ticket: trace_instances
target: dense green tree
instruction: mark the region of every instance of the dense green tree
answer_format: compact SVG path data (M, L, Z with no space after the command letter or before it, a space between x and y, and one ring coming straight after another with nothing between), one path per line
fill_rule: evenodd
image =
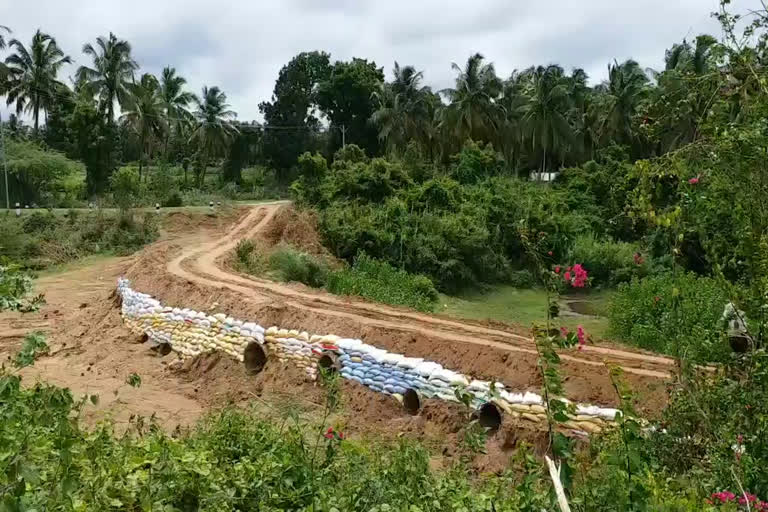
M86 167L86 191L90 197L104 193L107 189L111 175L117 166L119 158L119 152L117 126L105 119L102 112L91 96L79 96L72 117L71 129L75 139L79 155Z
M451 66L457 74L454 88L444 89L441 93L451 102L443 111L443 122L447 135L456 139L460 144L468 138L479 141L491 141L498 125L500 105L496 101L502 91L502 83L495 73L495 69L492 63L485 64L483 55L476 53L469 58L463 69L454 62Z
M646 95L648 91L647 87L649 80L647 76L636 61L628 60L620 64L616 61L608 66L608 80L601 85L599 90L603 93L604 113L602 135L610 140L632 147L635 137L635 131L633 125L634 118L641 101Z
M0 62L0 94L2 94L5 86L4 82L7 76L7 66L2 62ZM10 28L4 25L0 25L0 50L5 50L6 46L5 36L4 36L3 32L10 34L11 32Z
M156 141L164 140L168 128L164 112L165 105L157 78L153 74L146 73L141 76L140 82L133 83L128 86L129 95L125 101L125 108L121 121L133 130L139 140L140 155L138 173L141 180L144 161L150 157L152 145Z
M165 67L162 72L160 79L160 94L168 129L165 134L163 151L167 160L168 146L172 133L182 130L181 125L191 123L192 119L190 112L188 110L189 105L193 102L194 96L191 92L183 90L186 83L186 79L176 74L175 68L171 67Z
M379 154L379 142L377 129L369 121L376 108L375 92L379 91L384 80L383 69L377 67L375 63L362 58L354 58L348 62L338 61L333 65L328 79L319 83L316 96L318 106L331 122L331 151L338 149L344 143L359 145L370 157Z
M129 42L117 38L111 31L108 38L101 36L96 39L96 47L89 43L85 44L83 48L83 53L91 57L93 62L93 67L81 66L77 72L77 79L85 83L92 94L98 96L100 103L100 110L106 115L108 122L113 123L114 117L115 101L122 107L128 101L130 84L133 83L134 73L139 67L131 55L131 46Z
M238 131L230 121L236 117L236 113L229 109L226 94L217 87L211 87L203 86L201 97L194 97L196 108L194 112L195 126L191 138L198 146L198 160L196 181L197 187L202 187L209 159L223 153Z
M54 38L37 29L28 48L17 39L12 39L8 44L14 52L5 59L8 70L8 82L6 87L7 105L14 103L17 115L23 111L31 114L33 118L34 132L38 134L40 112L49 110L54 103L58 101L57 97L59 90L63 85L57 78L59 71L64 64L71 63L71 59L59 48Z
M322 127L316 111L316 93L319 83L327 79L330 73L329 54L322 52L303 52L296 56L280 70L274 89L271 101L260 103L259 108L264 117L265 129L263 144L264 157L278 170L278 178L282 180L287 175L286 171L296 165L298 156L305 152L316 149L313 140Z
M569 88L569 82L561 67L554 65L545 67L541 66L531 70L528 74L527 92L528 102L522 107L524 128L532 147L541 157L538 169L542 173L553 167L558 158L562 162L565 152L574 141L574 131L569 119L573 103Z
M233 123L238 130L229 146L225 160L222 169L222 181L226 183L235 183L239 185L242 183L242 170L247 166L255 162L256 158L261 153L262 133L261 126L254 121L250 123Z
M412 66L401 67L395 62L393 72L393 81L389 83L382 83L379 91L374 93L377 109L371 116L371 121L378 129L378 135L380 140L385 143L388 152L395 154L404 152L410 140L426 142L428 127L432 120L430 114L429 102L430 88L420 86L424 74L418 71Z

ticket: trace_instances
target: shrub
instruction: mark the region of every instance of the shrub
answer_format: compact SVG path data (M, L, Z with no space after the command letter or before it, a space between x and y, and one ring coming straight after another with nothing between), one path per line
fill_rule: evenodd
M714 279L684 273L676 277L667 274L640 279L634 279L629 283L621 284L609 307L610 327L612 335L639 347L682 357L697 362L725 360L730 350L723 336L723 328L720 321L724 307L729 299L726 293Z
M321 287L325 285L328 273L328 268L323 262L310 255L289 247L283 246L275 250L271 255L269 261L269 266L271 270L277 273L280 280L287 281L296 281L315 288Z
M141 194L142 185L140 181L138 173L132 168L128 167L122 167L111 176L110 181L114 202L122 210L127 210L135 206Z
M251 240L244 239L239 241L235 249L234 267L238 271L254 275L258 275L264 272L267 267L267 263L262 253L257 251L255 245Z
M642 255L638 245L625 242L617 242L609 239L605 240L600 240L590 233L575 237L569 258L571 262L580 262L589 272L593 285L608 285L613 286L623 282L628 282L634 277L643 277L648 274L650 265L647 260L648 256Z
M332 293L340 295L353 295L388 304L408 306L421 311L433 311L439 295L432 282L425 276L412 274L393 267L387 263L361 253L356 258L353 267L333 272L328 276L327 289Z
M162 203L161 203L163 207L179 207L183 206L183 201L182 196L180 192L175 190L168 195Z
M22 221L22 228L23 232L28 234L39 233L55 228L59 223L59 219L52 213L41 211L35 211L24 217Z
M516 288L523 289L527 289L532 288L535 284L535 279L533 274L528 269L524 269L511 272L509 278L509 284Z

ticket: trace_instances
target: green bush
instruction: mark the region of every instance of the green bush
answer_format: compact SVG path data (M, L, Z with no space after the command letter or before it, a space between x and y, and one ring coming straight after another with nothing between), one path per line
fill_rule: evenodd
M611 240L599 240L591 233L578 236L574 240L569 259L571 263L580 263L588 272L593 285L605 285L614 286L620 283L629 281L634 277L645 277L649 272L650 264L641 253L638 245L625 242L618 242Z
M22 228L23 232L28 234L39 233L55 228L59 223L59 219L52 213L45 211L34 211L28 215L24 216L22 222Z
M270 256L269 261L269 268L276 273L281 281L296 281L305 284L314 288L319 288L325 285L329 270L327 266L323 262L312 256L289 247L285 246L277 248Z
M126 210L136 206L142 194L142 185L137 171L130 167L122 167L113 174L110 179L110 183L113 195L113 200L119 209Z
M168 195L162 203L161 203L163 207L179 207L183 206L183 200L182 196L180 192L175 190Z
M629 283L621 284L609 307L610 328L613 336L639 347L682 357L695 362L720 361L727 359L730 349L723 335L723 327L720 320L725 305L729 299L720 284L713 279L692 274L682 274L676 277L670 274L634 279Z
M268 264L261 252L257 252L254 243L250 240L244 239L239 241L235 248L234 266L236 270L249 274L258 275L266 271Z
M332 293L340 295L353 295L388 304L408 306L421 311L433 311L438 299L438 294L432 282L426 277L422 275L415 275L395 268L385 262L370 257L361 252L355 260L353 265L349 268L330 273L327 282L327 289Z
M532 272L526 269L511 272L509 278L509 284L515 288L524 289L529 289L533 287L536 283L535 277Z

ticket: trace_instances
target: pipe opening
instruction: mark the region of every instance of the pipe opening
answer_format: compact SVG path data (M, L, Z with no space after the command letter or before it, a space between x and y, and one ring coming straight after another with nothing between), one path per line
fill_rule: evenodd
M247 371L253 374L257 374L262 371L267 362L267 355L263 347L259 343L251 342L246 347L244 353L244 361Z
M146 343L149 339L149 337L147 333L143 333L140 338L140 343Z
M168 343L160 343L157 348L157 352L162 356L166 356L172 352L172 348L170 344Z
M417 392L413 389L408 388L403 395L403 406L406 412L411 415L416 415L419 411L421 406L420 402L420 398Z
M318 367L323 371L329 374L340 372L341 368L338 358L336 354L330 351L324 351L318 361Z
M478 418L478 423L483 427L493 432L497 431L501 427L502 418L501 413L496 405L490 403L486 403L479 409Z

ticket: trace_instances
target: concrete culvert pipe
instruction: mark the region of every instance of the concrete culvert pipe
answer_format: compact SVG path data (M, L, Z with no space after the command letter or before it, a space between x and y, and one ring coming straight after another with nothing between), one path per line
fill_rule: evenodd
M494 432L500 428L502 420L501 412L497 406L491 403L486 403L479 409L478 416L478 421L481 426Z
M172 352L172 348L170 344L168 343L161 343L157 348L157 350L160 355L165 356L171 353Z
M140 343L146 343L149 339L149 338L148 334L145 333L141 335L140 339Z
M421 406L419 394L413 389L407 389L403 395L403 406L405 410L408 414L415 415L419 412Z
M262 371L267 362L267 354L263 346L256 342L252 342L247 345L244 352L244 361L247 371L253 374L256 374Z
M321 355L318 361L318 367L322 370L328 373L335 373L340 372L341 366L338 360L338 356L334 352L328 351L324 351Z

